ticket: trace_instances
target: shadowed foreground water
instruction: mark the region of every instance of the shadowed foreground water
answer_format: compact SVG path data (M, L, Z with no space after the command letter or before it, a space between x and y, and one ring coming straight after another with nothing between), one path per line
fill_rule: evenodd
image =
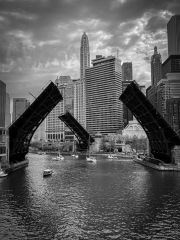
M62 239L123 239L151 239L155 240L176 239L180 239L180 173L176 172L159 172L145 167L131 161L109 161L103 157L99 157L97 163L87 163L82 155L79 159L74 159L70 156L66 156L64 161L52 161L49 155L41 155L29 154L29 167L19 170L11 174L6 178L0 178L0 240L19 239L43 239L53 240ZM52 176L43 178L42 173L44 168L51 168L54 172Z

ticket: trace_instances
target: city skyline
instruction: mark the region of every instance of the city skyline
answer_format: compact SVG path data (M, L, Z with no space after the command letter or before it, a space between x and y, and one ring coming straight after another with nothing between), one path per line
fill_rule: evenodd
M151 81L151 74L150 59L154 49L154 45L158 47L158 51L162 57L162 61L165 61L168 55L167 50L167 23L172 15L180 13L180 4L177 0L172 3L168 1L153 1L139 0L134 3L131 1L119 0L105 1L77 1L73 0L63 1L43 1L38 2L30 1L23 2L17 1L1 1L0 6L0 18L1 34L0 39L1 43L0 50L0 78L6 85L11 98L20 97L24 97L28 99L33 99L29 92L35 95L47 84L49 80L55 81L57 76L69 75L73 79L79 78L80 56L79 57L80 40L84 30L87 34L89 41L91 60L98 54L105 56L112 55L116 56L118 49L119 57L123 62L133 62L133 78L141 85L149 86Z

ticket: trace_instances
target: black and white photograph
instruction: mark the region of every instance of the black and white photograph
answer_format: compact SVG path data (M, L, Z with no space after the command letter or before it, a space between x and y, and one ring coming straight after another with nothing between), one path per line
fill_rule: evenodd
M180 0L25 0L0 0L0 240L180 240L180 60Z

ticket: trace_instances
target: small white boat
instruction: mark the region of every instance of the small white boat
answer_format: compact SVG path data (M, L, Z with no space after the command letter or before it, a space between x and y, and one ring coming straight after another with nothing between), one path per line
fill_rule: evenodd
M59 153L56 157L52 157L52 160L60 161L58 160L64 160L64 157L60 154Z
M45 177L46 176L52 175L53 171L50 169L45 169L43 172L43 176Z
M9 174L4 173L2 169L0 169L0 178L5 177Z
M89 162L95 163L97 161L96 158L90 155L90 136L89 134L88 148L87 154L86 157L86 161Z
M46 152L42 151L38 152L39 156L40 155L46 154Z
M97 161L95 157L89 156L90 157L86 157L86 161L89 162L94 162L95 163Z
M78 158L78 156L79 155L75 154L70 155L74 158Z
M107 158L110 159L117 159L117 156L110 154L109 154Z

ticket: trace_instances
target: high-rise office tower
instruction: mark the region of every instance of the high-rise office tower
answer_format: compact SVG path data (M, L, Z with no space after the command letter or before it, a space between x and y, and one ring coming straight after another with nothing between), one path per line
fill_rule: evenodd
M151 83L152 87L154 85L156 86L158 81L161 80L162 76L162 65L161 54L157 52L157 48L155 45L154 49L154 53L151 57Z
M10 123L11 125L11 120L10 105L10 98L8 93L6 93L6 108L5 123L5 127L9 127Z
M180 15L175 15L171 17L171 18L167 24L167 29L168 45L168 56L172 55L176 55L180 54Z
M15 121L25 110L29 107L30 103L26 98L13 98L13 114L12 121Z
M168 99L166 103L167 113L167 120L172 127L179 136L180 136L180 96L179 98L175 97L171 97L173 98Z
M85 75L85 69L88 67L90 67L90 57L89 42L87 34L84 31L84 34L82 36L80 50L80 79L83 79Z
M89 41L86 33L84 31L84 33L82 36L80 50L80 79L75 79L73 80L74 84L74 116L81 125L85 128L86 128L86 103L85 98L86 100L85 89L85 69L89 67L90 67L90 60Z
M0 127L5 127L5 121L6 105L6 84L2 81L0 79Z
M132 80L133 78L132 63L133 62L124 62L122 65L122 80L124 81L128 80Z
M154 49L154 53L151 57L151 87L148 91L148 93L147 97L152 104L153 104L156 109L157 105L157 84L162 78L162 65L161 54L157 52L157 48L155 45Z
M119 98L122 92L122 77L121 60L113 56L99 58L92 60L93 67L85 69L86 88L86 128L88 132L94 136L98 132L102 133L100 134L116 133L123 128L123 105Z
M68 140L72 140L74 139L74 135L69 128L67 128L65 124L58 118L58 116L63 114L67 111L69 111L73 116L73 90L74 92L73 86L73 82L70 76L61 76L55 80L55 83L58 87L59 91L60 91L63 98L63 101L59 102L46 118L46 139L51 141Z
M161 115L165 118L166 118L166 102L170 97L170 84L168 80L166 79L162 79L158 82L157 87L157 109Z
M86 107L85 90L85 80L84 78L82 79L75 79L73 80L74 86L74 116L81 125L86 129Z
M171 55L163 62L162 67L162 77L163 79L167 78L166 74L169 73L180 73L180 55Z

